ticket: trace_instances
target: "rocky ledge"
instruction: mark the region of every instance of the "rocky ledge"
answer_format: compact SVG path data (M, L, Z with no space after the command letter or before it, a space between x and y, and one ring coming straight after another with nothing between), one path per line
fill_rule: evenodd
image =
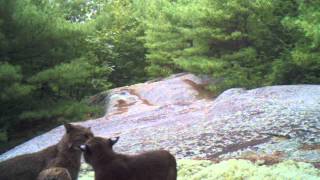
M217 160L235 158L241 158L268 163L274 163L284 160L292 160L312 163L317 166L320 161L320 85L306 85L272 86L249 90L241 89L231 89L224 92L216 98L203 87L211 81L206 78L195 76L191 74L178 74L165 79L143 83L111 90L106 100L107 104L106 115L101 118L77 123L91 127L96 135L105 137L122 136L115 150L125 153L132 153L161 148L169 150L178 158L202 159ZM53 144L59 140L65 131L60 126L40 136L34 138L1 155L0 161L21 154L34 152Z

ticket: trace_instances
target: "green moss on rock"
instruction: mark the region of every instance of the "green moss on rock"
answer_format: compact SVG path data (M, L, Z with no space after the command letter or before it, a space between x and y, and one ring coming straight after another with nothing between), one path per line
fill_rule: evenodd
M87 164L82 164L81 166L80 173L78 179L79 180L93 180L94 178L94 173L92 168Z
M274 180L272 179L281 180L293 179L296 180L320 180L320 170L315 168L310 164L306 163L291 161L287 161L277 164L270 166L263 165L261 166L246 160L238 160L230 159L232 160L223 161L219 163L215 164L210 161L202 160L178 160L178 180L240 180L244 179L249 180L254 180L258 179L263 180ZM86 180L93 179L93 173L88 165L83 165L79 180Z
M261 179L275 179L279 180L294 179L302 179L300 180L309 179L320 179L320 170L316 169L310 164L300 162L288 161L284 162L271 166L266 166L264 165L260 166L249 161L245 160L229 160L227 161L223 161L217 164L211 164L208 166L203 168L199 171L190 176L190 174L184 174L184 170L179 170L179 180L202 180L225 179L246 179L250 180ZM183 162L178 162L183 164L182 166L188 169L195 165L192 159L188 161L184 160Z

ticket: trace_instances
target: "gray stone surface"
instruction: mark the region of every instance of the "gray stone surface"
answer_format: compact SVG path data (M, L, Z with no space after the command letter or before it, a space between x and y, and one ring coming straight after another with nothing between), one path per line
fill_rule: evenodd
M209 81L190 74L180 74L155 82L148 82L120 88L112 90L107 100L108 104L107 113L105 117L78 123L86 126L90 126L96 135L106 137L121 136L119 143L115 147L117 151L128 153L135 153L148 150L162 148L169 150L179 158L202 158L206 159L242 157L251 154L271 155L281 151L280 159L291 159L309 162L320 162L320 85L301 85L265 87L251 90L237 89L230 89L215 98L202 87ZM19 146L1 155L0 161L21 154L37 151L57 142L64 132L63 127L58 127Z

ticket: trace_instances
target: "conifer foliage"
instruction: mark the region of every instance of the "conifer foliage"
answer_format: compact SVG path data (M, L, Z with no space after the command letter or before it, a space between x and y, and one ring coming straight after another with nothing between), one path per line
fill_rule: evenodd
M195 1L180 0L176 1L162 1L161 5L154 3L153 7L160 7L157 12L148 16L146 32L146 46L148 50L147 59L149 63L147 70L151 76L164 76L177 71L187 71L199 74L206 74L212 76L219 83L209 88L214 91L219 92L225 89L235 87L242 87L251 88L271 84L311 83L319 81L318 61L316 49L319 47L317 43L319 37L317 37L319 21L318 15L319 3L309 3L305 1L293 0L278 1L274 0L199 0Z
M58 3L54 3L54 1L30 0L0 0L0 90L0 104L1 108L0 117L0 141L5 142L11 142L22 137L26 137L36 131L50 127L64 121L80 120L85 118L88 112L92 113L99 112L97 108L88 105L85 101L85 97L91 95L109 87L110 83L105 81L112 70L110 67L100 65L95 55L86 50L86 38L90 31L90 29L86 24L72 23L66 19L62 10Z

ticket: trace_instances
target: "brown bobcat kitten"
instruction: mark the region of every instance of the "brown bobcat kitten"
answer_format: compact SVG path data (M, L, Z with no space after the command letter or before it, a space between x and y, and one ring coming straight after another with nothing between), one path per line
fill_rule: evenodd
M60 141L56 144L38 152L29 154L21 155L5 161L0 162L0 180L35 180L38 176L41 171L47 169L51 167L62 167L67 169L71 176L72 180L76 180L80 169L81 152L78 147L91 137L93 137L93 133L91 132L90 128L86 128L78 125L64 124L66 132Z
M136 155L130 155L120 154L113 151L113 145L118 141L119 137L115 139L107 139L99 137L95 137L88 140L84 145L80 146L81 149L84 153L84 157L85 161L93 167L95 175L95 180L177 180L177 170L175 157L167 151L163 150L150 151L146 152Z
M41 172L38 177L37 180L71 180L71 176L67 169L66 168L56 167L51 167L53 168L46 169L42 171Z

